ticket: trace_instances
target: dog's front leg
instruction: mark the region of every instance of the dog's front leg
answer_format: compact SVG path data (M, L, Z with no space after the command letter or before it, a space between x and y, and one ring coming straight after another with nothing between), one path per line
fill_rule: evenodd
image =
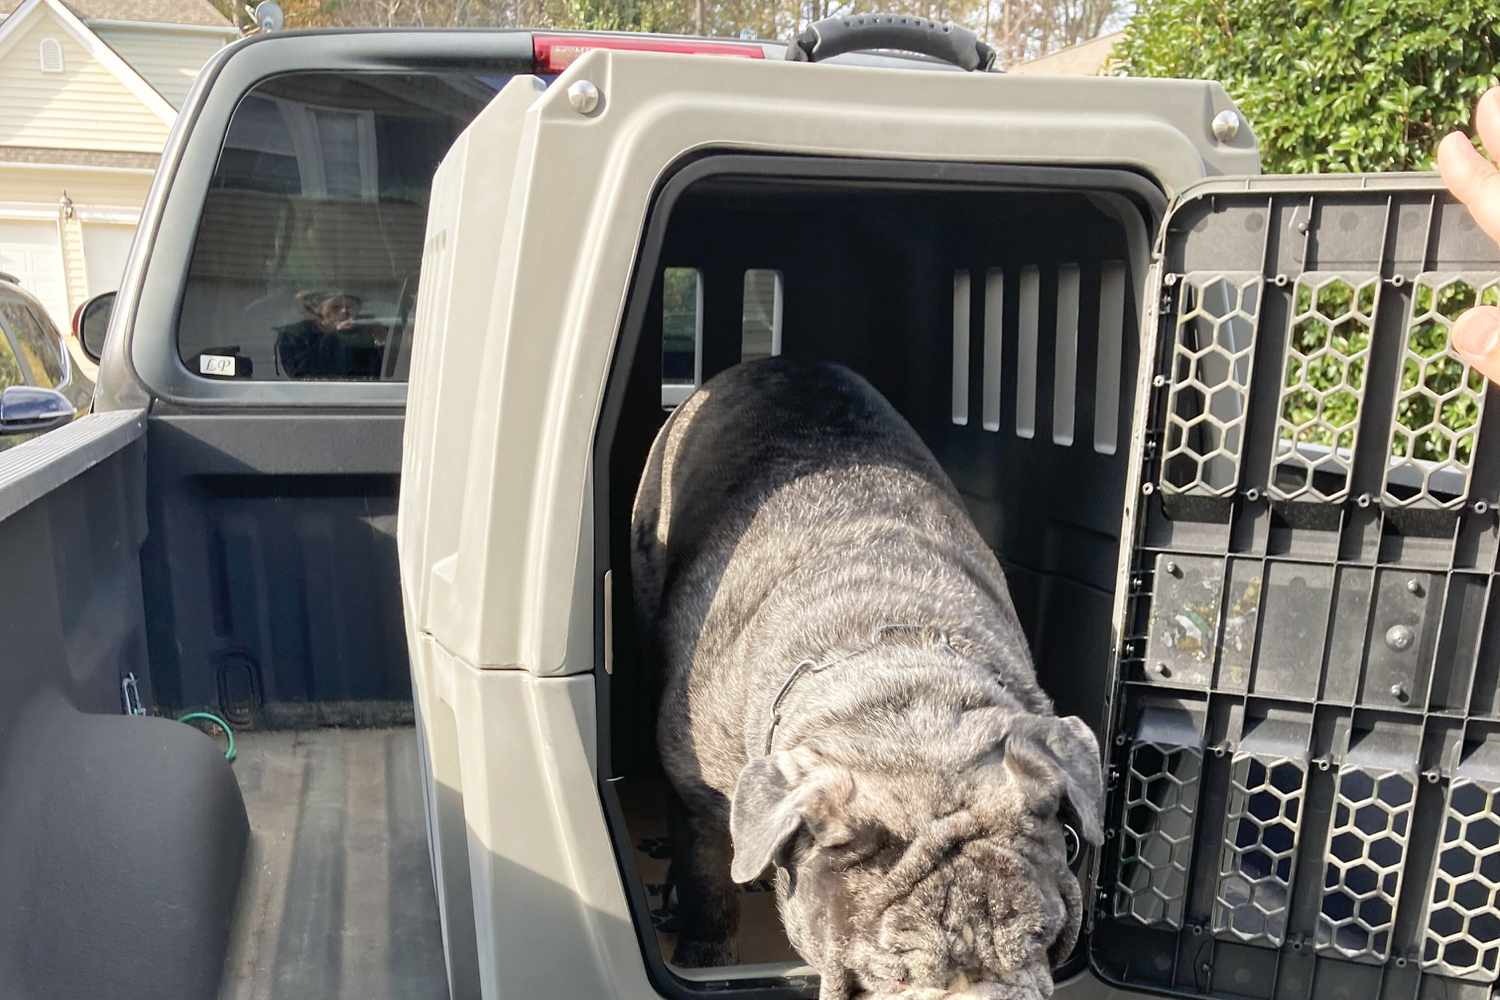
M848 986L847 975L842 969L830 971L825 971L820 974L819 1000L849 1000L850 995Z
M674 963L682 967L699 968L732 965L737 962L735 940L739 918L739 896L730 874L731 845L727 824L709 811L690 807L676 795L672 795L671 811L672 859L669 878L676 891L679 932L673 958Z

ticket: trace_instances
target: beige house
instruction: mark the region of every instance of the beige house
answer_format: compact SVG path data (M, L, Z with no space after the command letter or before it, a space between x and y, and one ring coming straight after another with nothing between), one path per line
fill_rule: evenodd
M117 287L128 247L169 129L199 69L218 49L239 36L234 26L203 0L0 0L0 243L0 270L14 275L45 304L59 326L66 329L73 310L91 295Z
M1113 32L1030 61L1013 65L1007 68L1007 73L1025 75L1076 76L1083 75L1087 76L1100 75L1106 72L1113 50L1124 32Z

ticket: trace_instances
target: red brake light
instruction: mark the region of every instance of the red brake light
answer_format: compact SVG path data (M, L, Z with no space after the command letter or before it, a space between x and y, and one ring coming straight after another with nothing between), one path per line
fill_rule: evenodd
M635 51L646 51L723 56L764 60L765 52L759 45L705 40L684 40L660 38L649 36L533 35L534 71L539 74L559 74L587 50L598 48Z

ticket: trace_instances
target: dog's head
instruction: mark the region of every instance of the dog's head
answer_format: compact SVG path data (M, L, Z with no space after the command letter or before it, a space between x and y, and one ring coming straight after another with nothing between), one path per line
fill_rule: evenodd
M968 712L947 732L935 732L929 745L892 755L861 755L844 748L806 746L754 760L741 773L732 801L733 877L745 883L775 862L782 918L793 946L825 979L824 995L910 1000L1034 1000L1051 994L1051 964L1066 957L1076 941L1083 911L1080 890L1067 862L1062 813L1069 810L1082 838L1098 846L1102 838L1102 783L1097 740L1082 719Z

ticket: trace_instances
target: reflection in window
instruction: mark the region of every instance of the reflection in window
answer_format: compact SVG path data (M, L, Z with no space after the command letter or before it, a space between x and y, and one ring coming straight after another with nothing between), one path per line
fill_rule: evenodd
M404 380L411 349L409 338L432 175L453 141L507 80L503 74L482 79L464 74L346 74L309 72L277 77L259 85L239 103L230 123L198 228L178 330L179 355L191 372L219 378L370 380Z
M776 270L752 269L745 272L743 290L741 361L750 361L781 355L782 301L782 273Z
M668 408L683 401L701 381L701 360L703 313L703 278L697 269L668 267L663 271L662 302L662 405Z
M51 388L60 386L65 380L67 373L62 354L61 339L52 328L50 322L42 319L24 302L6 302L0 305L0 322L13 338L16 347L38 384Z
M0 329L0 392L11 386L24 384L25 382L18 360L9 340L4 331Z

